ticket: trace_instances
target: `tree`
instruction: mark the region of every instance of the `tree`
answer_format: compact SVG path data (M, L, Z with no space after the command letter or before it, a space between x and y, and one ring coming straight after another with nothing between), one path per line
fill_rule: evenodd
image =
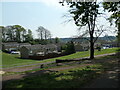
M45 35L44 39L46 40L51 38L51 32L49 30L45 29L44 30L44 37Z
M60 40L57 36L55 39L55 43L59 43L60 41Z
M32 31L29 29L28 30L28 35L29 41L32 41L33 39Z
M14 36L15 38L13 28L12 26L7 26L5 27L6 33L6 41L14 41Z
M65 52L68 54L76 53L75 52L75 50L74 43L71 41L66 44Z
M105 10L107 10L109 12L113 12L112 15L107 19L111 22L111 26L114 19L115 21L116 26L118 29L118 36L117 34L118 39L118 43L120 43L120 10L119 12L120 6L120 2L103 2L104 11Z
M27 30L23 30L22 33L22 41L25 42L26 40L26 38Z
M26 31L22 26L18 25L12 25L8 26L5 26L7 27L1 26L0 27L2 30L2 41L5 42L23 42L25 39Z
M33 41L32 31L29 29L28 28L28 33L24 36L25 38L25 42L29 42L30 44L30 41Z
M1 36L3 42L7 41L6 40L6 31L4 26L0 26L0 30L2 35L1 34L2 38Z
M39 29L35 30L38 32L38 36L40 40L43 40L43 33L45 29L43 29L45 28L41 26L37 28Z
M25 32L25 30L22 26L18 25L13 25L13 29L15 30L16 34L16 41L19 42L24 41L22 40L23 38L22 39L22 35L23 37L22 32Z
M37 28L39 29L35 30L38 32L38 36L41 44L47 44L48 43L48 39L51 39L51 32L45 28L41 26Z
M76 25L80 27L86 26L88 27L88 31L86 30L89 34L90 38L90 59L93 59L94 57L94 43L95 43L94 39L95 29L96 23L96 19L98 15L99 14L101 13L98 12L99 4L96 3L98 2L94 2L94 0L91 2L67 2L69 5L71 9L69 11L72 16L74 20ZM59 2L63 4L61 5L64 5L64 2ZM69 1L67 0L66 0L64 1Z

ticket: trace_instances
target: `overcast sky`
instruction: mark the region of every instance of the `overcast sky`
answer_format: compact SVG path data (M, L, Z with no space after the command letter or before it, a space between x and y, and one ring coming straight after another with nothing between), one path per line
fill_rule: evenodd
M65 24L64 22L70 18L64 17L63 16L64 14L65 16L69 9L67 6L63 6L58 3L60 1L58 0L33 0L2 0L4 1L0 3L0 12L2 12L2 14L0 14L0 21L0 25L5 25L3 26L12 25L20 25L27 29L31 29L33 32L35 38L37 36L36 29L40 26L42 26L51 31L52 35L52 37L58 37L60 38L71 37L75 35L77 35L77 26L75 26L74 21L69 22L71 23ZM100 22L98 22L105 25L109 25L108 22L103 19L99 18ZM114 35L113 33L110 35ZM11 1L13 2L8 2ZM28 2L25 2L26 1Z

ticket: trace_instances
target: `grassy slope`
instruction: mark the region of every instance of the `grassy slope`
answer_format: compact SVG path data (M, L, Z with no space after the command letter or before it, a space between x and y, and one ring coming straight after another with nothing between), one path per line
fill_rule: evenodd
M89 56L89 51L86 51L82 52L77 52L77 53L65 56L54 58L41 61L36 60L24 59L19 59L19 55L14 55L3 53L2 54L2 61L3 67L9 67L23 65L36 63L40 63L54 61L56 59L69 59L78 58L85 57ZM95 51L95 55L98 55L103 54L116 52L117 48L113 48L111 49L107 49L99 51Z

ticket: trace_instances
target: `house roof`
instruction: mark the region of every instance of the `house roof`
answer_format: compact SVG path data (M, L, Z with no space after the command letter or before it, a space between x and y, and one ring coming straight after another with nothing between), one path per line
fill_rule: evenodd
M42 48L42 45L38 44L40 45L34 45L28 46L24 46L22 47L26 47L26 48L31 50L35 49L39 49Z
M1 45L8 46L19 46L19 44L17 43L4 43Z
M30 45L32 44L26 43L19 43L19 45Z
M2 43L2 45L7 46L19 46L28 45L32 45L28 43L19 43L15 42L11 42L9 43Z
M58 47L54 44L48 44L43 46L46 48L56 48Z
M54 45L58 46L62 46L66 44L64 43L57 43Z
M45 45L38 44L38 45L25 46L22 47L26 47L28 49L32 50L45 48L47 49L50 48L56 48L57 46L53 44L49 44Z

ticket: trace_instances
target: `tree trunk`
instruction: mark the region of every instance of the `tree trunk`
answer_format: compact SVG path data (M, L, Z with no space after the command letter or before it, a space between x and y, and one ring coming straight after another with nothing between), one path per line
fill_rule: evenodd
M120 20L118 23L118 47L120 47Z
M94 59L94 38L92 34L90 37L90 59Z

